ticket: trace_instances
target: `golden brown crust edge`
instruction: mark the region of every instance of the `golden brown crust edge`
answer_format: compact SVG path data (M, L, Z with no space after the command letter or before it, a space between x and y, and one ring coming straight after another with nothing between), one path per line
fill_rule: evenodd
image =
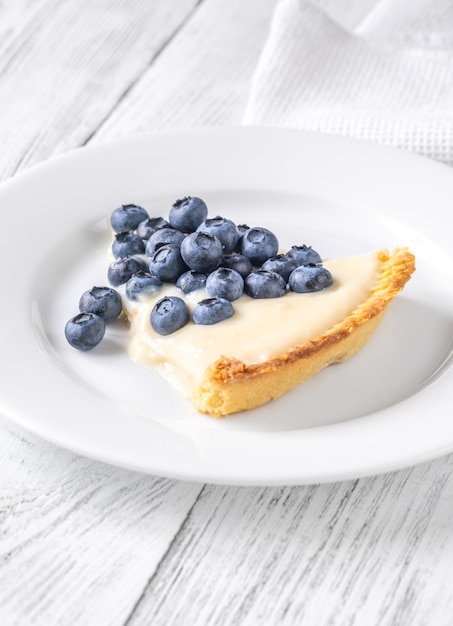
M217 361L213 367L207 370L204 380L192 397L192 402L199 411L217 417L257 407L284 394L312 376L328 365L345 361L356 353L368 340L377 328L394 297L401 291L415 270L415 257L405 248L397 248L391 253L383 249L377 253L381 266L379 275L369 297L343 320L318 337L294 348L278 357L260 364L247 365L238 360L222 358Z

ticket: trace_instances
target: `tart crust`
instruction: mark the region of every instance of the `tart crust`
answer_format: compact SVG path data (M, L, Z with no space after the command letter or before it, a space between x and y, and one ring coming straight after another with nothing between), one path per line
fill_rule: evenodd
M339 323L320 335L271 360L255 364L246 364L238 360L222 357L211 367L206 370L204 377L198 388L194 389L191 401L197 410L215 417L220 417L233 413L257 407L279 397L314 375L329 365L345 361L355 354L368 340L380 324L392 300L403 288L415 270L415 257L405 248L397 248L391 254L386 250L381 250L376 254L381 265L378 277L368 298Z

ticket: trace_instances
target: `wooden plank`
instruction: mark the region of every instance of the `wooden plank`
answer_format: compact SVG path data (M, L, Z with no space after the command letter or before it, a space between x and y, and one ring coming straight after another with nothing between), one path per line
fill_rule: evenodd
M98 142L127 135L169 128L182 128L205 125L228 125L241 124L255 67L268 33L272 16L277 0L228 0L211 0L203 3L181 32L162 52L95 135L93 139Z
M200 485L156 478L102 464L70 453L3 425L0 429L0 448L2 452L0 463L0 623L5 626L37 624L49 626L74 625L124 624L152 574L173 540L200 491Z
M128 0L49 0L45 2L41 0L35 7L30 1L23 11L24 19L9 27L8 14L0 14L1 31L8 33L1 45L0 80L0 140L2 147L0 155L0 179L6 178L21 169L55 154L83 144L115 107L197 6L197 0L175 0L171 2ZM12 18L12 5L8 5Z
M177 540L156 574L129 622L130 626L147 623L155 626L193 624L328 625L364 624L368 626L450 624L453 602L449 573L453 554L452 515L453 477L453 455L415 468L378 477L329 485L319 485L296 488L256 489L211 487L205 488Z

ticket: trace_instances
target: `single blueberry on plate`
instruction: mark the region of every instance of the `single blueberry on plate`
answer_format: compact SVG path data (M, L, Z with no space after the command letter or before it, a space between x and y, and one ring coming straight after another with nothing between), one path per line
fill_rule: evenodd
M181 274L176 283L176 287L177 287L186 294L190 293L197 290L205 287L207 278L206 274L192 270L189 270Z
M233 316L234 312L233 306L229 300L216 297L202 300L195 306L193 313L193 323L200 325L210 325L218 323Z
M178 245L170 244L161 246L157 249L151 258L149 264L149 272L164 282L173 282L175 283L181 274L188 270L188 268L182 258L180 249Z
M156 230L149 238L147 242L145 252L148 257L152 257L156 250L161 246L171 244L180 246L185 237L183 233L171 227Z
M144 253L145 249L145 245L141 237L132 231L128 231L116 234L112 244L112 253L115 258L121 258L127 256Z
M79 311L82 313L93 313L101 317L107 325L112 322L120 315L122 308L122 303L120 294L113 288L101 286L94 286L92 289L85 291L80 298L79 303Z
M135 301L141 298L149 295L153 295L159 291L163 283L158 277L150 274L150 273L140 270L140 271L132 275L126 284L126 294L129 300Z
M254 227L247 230L242 236L240 240L241 244L241 253L249 258L253 265L257 267L261 266L268 258L276 255L279 247L279 243L277 238L274 233L267 229L262 227Z
M71 346L79 350L84 351L90 350L99 344L102 340L105 334L106 326L104 320L99 316L93 313L80 313L67 322L65 326L65 335L67 340Z
M117 233L119 233L131 230L135 230L140 223L149 217L147 211L141 206L134 204L125 204L117 208L112 212L110 220L113 230Z
M244 281L244 287L245 293L251 297L256 299L277 298L285 295L286 291L286 281L280 275L275 272L260 269L249 274Z
M278 254L267 259L262 265L261 268L262 269L275 272L279 274L284 278L285 282L287 282L290 274L297 266L297 262L292 258L285 254Z
M298 267L290 274L288 283L291 290L297 293L307 293L319 291L331 286L333 283L333 278L330 272L324 266L312 264L313 265L302 265Z
M213 297L224 298L230 301L233 301L237 299L243 294L244 288L244 280L238 272L232 269L221 267L209 274L206 283L206 288L209 296Z
M223 256L220 262L220 267L226 267L232 269L236 271L244 278L252 271L252 264L250 260L245 256L237 252L232 252Z
M116 287L127 282L131 276L141 270L148 270L146 261L142 258L138 256L128 256L123 258L117 259L110 264L108 270L108 279L111 285Z
M311 246L306 246L305 244L301 246L292 246L290 250L287 253L287 255L295 260L298 266L301 265L315 264L322 263L322 259L318 252L311 248Z
M186 197L177 200L172 206L169 213L169 221L172 227L186 233L190 233L196 230L199 225L207 218L208 210L206 203L201 198L197 197L186 196Z
M204 220L198 227L197 230L209 233L216 236L220 241L224 249L224 253L228 253L234 250L239 239L239 232L234 222L228 219L218 216Z
M161 217L151 217L139 223L136 229L136 233L145 241L148 240L151 235L158 230L170 227L170 225L168 221Z
M169 335L186 325L190 319L190 312L188 307L184 300L175 296L166 296L158 301L154 306L150 315L150 321L153 328L156 332L162 335Z
M197 231L187 235L181 244L181 253L184 260L190 269L204 273L209 273L218 267L223 255L223 248L219 239L215 236L211 234Z

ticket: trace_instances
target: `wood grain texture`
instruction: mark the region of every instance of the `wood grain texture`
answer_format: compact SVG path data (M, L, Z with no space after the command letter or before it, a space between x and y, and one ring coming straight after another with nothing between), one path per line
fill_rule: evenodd
M239 0L210 0L203 3L178 35L162 52L156 60L143 74L142 78L127 95L94 137L95 142L104 141L112 136L117 137L169 128L182 128L205 125L241 124L253 73L269 30L270 22L277 0L253 0L246 2Z
M162 479L122 470L78 456L29 436L3 427L0 431L1 460L0 515L0 623L5 626L50 625L80 625L124 624L152 574L173 540L200 491L200 485Z
M136 610L129 624L177 625L190 624L241 625L245 624L374 625L451 625L453 594L448 574L453 556L452 516L453 460L451 456L413 469L372 478L329 485L317 485L297 488L259 489L206 487Z
M0 158L0 175L2 179L12 175L22 168L41 161L52 155L84 144L116 106L196 7L198 0L175 0L171 2L131 0L41 0L35 5L29 1L11 25L12 5L8 5L10 14L0 14L0 22L6 35L2 41L2 27L0 27L1 54L0 71L0 140L2 147Z

